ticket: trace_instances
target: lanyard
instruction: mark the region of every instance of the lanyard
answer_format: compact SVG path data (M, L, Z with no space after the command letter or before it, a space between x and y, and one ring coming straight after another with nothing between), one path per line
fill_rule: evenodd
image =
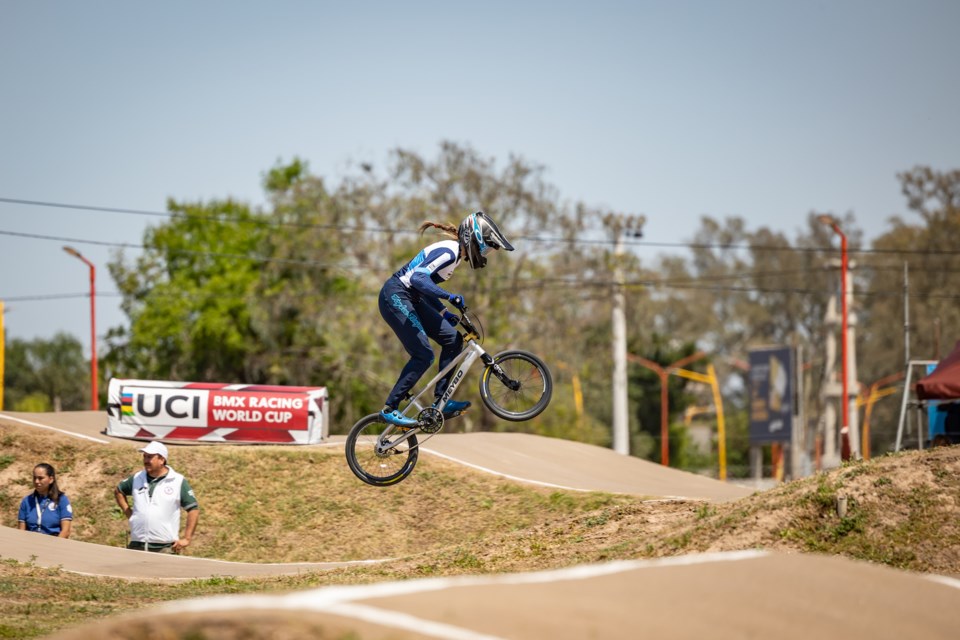
M37 514L37 525L39 531L42 523L42 512L40 500L39 496L35 494L35 503Z

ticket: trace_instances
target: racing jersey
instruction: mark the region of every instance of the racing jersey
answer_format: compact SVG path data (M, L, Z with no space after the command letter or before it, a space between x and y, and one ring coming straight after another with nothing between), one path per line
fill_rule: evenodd
M410 261L394 274L407 289L411 289L423 295L428 303L435 308L442 309L439 299L447 299L449 294L436 284L448 280L461 261L458 257L459 251L459 243L455 240L441 240L424 248Z

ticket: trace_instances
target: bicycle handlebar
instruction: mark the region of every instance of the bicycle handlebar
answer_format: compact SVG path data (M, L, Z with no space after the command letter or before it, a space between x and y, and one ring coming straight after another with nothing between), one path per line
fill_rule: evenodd
M473 335L479 337L480 334L473 322L469 317L467 313L467 307L464 307L461 311L460 319L458 325L464 329L467 335Z

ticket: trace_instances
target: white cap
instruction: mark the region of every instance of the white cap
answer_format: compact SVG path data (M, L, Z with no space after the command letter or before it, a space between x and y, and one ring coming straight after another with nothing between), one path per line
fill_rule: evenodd
M153 441L138 451L149 454L158 454L164 458L165 460L168 459L168 451L166 446L160 442Z

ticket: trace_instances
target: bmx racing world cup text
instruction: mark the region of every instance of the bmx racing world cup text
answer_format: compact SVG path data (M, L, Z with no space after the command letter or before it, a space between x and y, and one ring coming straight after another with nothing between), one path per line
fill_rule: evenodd
M243 391L193 389L144 389L132 391L131 398L126 398L124 403L134 410L124 412L123 421L143 425L165 425L176 424L181 426L226 427L238 426L263 429L298 430L308 429L308 418L309 398L303 394Z

